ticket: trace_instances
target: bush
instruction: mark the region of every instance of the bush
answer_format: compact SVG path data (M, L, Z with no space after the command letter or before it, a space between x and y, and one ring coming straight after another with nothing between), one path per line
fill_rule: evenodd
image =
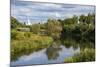
M53 20L49 19L47 22L46 27L47 34L52 37L52 38L56 40L57 39L59 39L61 34L62 28L62 27L61 23L57 20Z
M95 61L95 49L91 48L86 48L83 50L81 50L80 54L78 54L70 58L66 58L65 61L66 63L79 62L84 62Z
M20 55L23 55L25 52L32 52L32 51L36 51L50 46L53 40L51 37L48 37L48 36L40 36L35 34L31 34L31 33L24 33L24 35L26 35L24 36L25 38L21 39L23 36L22 33L18 34L19 37L19 39L13 40L11 41L11 56L12 56L12 58L15 58L15 56L20 56L15 54L20 54ZM29 36L31 36L29 37ZM21 36L22 36L22 37ZM26 37L25 36L26 36ZM21 37L21 38L20 38ZM31 50L31 51L30 51ZM13 59L12 60L13 60Z
M34 24L30 27L30 31L34 33L34 34L38 34L40 31L40 24Z
M25 35L23 36L27 37L31 37L32 33L28 32L27 32L23 34Z
M30 38L32 35L32 33L30 32L23 32L15 31L11 31L11 39L16 40L21 40L26 38Z
M17 32L13 30L12 32L11 30L11 39L16 39Z

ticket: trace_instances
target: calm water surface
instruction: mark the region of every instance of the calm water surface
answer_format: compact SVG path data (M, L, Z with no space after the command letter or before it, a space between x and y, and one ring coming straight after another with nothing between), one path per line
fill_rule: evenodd
M14 61L11 62L11 66L22 65L26 65L39 64L43 64L56 63L63 63L65 58L71 57L72 56L76 53L80 51L80 48L74 49L73 47L67 48L64 46L62 45L58 48L46 48L36 52L34 52L29 55L24 55L18 58L18 60Z
M79 53L82 48L85 47L83 48L88 47L93 47L93 43L89 42L90 41L84 42L80 41L80 44L78 40L77 42L73 40L69 40L65 42L65 45L62 45L62 43L59 45L56 43L57 46L52 45L47 48L45 48L41 50L29 53L28 55L26 54L23 55L17 58L17 60L15 60L11 61L11 66L24 65L31 65L42 64L46 64L59 63L63 63L66 57L67 58L74 56L74 54ZM89 46L87 46L88 43Z

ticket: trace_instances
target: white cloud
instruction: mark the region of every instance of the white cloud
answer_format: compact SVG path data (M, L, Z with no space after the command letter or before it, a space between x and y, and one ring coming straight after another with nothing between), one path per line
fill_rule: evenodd
M32 12L31 11L31 9L23 7L20 8L19 6L19 11L26 13Z
M56 12L56 14L55 12L56 17L61 17L61 15L60 14Z
M63 6L55 4L51 3L53 4L49 3L50 4L46 3L45 4L41 4L41 6L54 8L61 8Z
M74 5L67 5L69 4L65 5L59 4L43 3L39 3L25 2L26 5L24 6L20 1L20 5L19 3L15 3L18 5L12 4L11 5L11 15L17 18L19 18L17 19L25 22L26 18L27 17L31 17L29 18L33 20L34 18L35 22L37 20L38 21L42 21L40 20L44 21L49 18L56 18L54 19L58 18L62 18L71 17L74 15L78 15L78 16L82 14L86 14L90 12L94 12L94 10L95 10L93 6L88 6ZM70 8L73 7L75 8Z

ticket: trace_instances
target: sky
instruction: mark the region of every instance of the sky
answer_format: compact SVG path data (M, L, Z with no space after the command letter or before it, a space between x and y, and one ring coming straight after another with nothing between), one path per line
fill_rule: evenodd
M27 22L27 20L30 20L31 23L37 23L41 22L43 23L47 21L49 19L63 19L71 17L74 15L75 15L79 16L83 14L86 15L89 13L94 13L95 11L95 7L93 6L80 5L70 4L62 4L48 3L42 3L30 1L25 1L15 0L11 0L11 16L15 17L18 21L23 22Z

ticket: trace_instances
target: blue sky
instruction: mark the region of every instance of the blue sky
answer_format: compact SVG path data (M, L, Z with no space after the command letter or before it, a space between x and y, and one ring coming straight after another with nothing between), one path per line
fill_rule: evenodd
M31 23L46 22L49 18L52 19L60 19L58 18L63 19L68 18L74 16L72 15L76 15L78 16L82 14L88 15L86 14L90 13L94 13L95 11L95 7L93 6L89 6L77 5L65 4L61 4L47 3L41 3L29 1L28 2L24 1L15 0L11 0L11 16L15 17L16 18L21 22L27 22L28 18L29 19Z

